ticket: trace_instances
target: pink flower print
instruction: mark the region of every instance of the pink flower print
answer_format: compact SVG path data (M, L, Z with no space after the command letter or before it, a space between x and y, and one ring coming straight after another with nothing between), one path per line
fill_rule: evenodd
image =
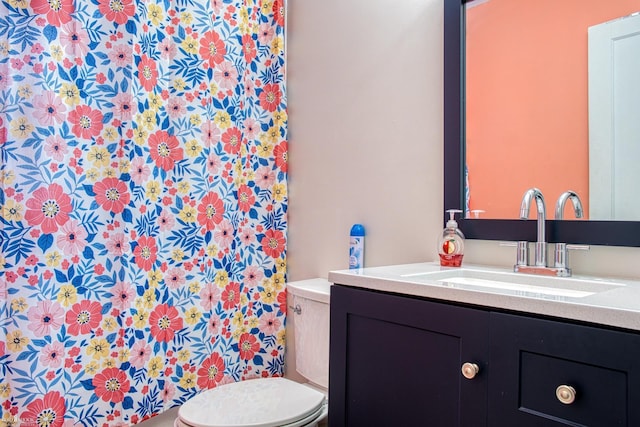
M138 241L138 243L134 250L135 261L139 268L141 268L146 271L149 271L153 266L157 258L157 253L158 249L156 243L155 238L145 236L141 236Z
M50 391L41 398L36 399L29 403L25 411L20 414L20 419L25 421L29 426L40 427L62 427L64 422L64 417L66 409L65 401L58 391Z
M209 319L207 323L208 323L208 331L212 336L216 336L219 334L221 326L221 320L219 316L212 314Z
M214 79L218 84L220 88L230 90L234 89L238 82L238 73L233 63L225 61L219 64L214 73Z
M127 66L131 64L133 60L133 47L125 43L116 44L116 45L108 51L108 56L111 61L115 63L116 67L122 68Z
M255 139L258 134L260 130L260 126L258 122L255 120L251 118L246 118L243 123L243 127L244 133L248 140L249 139Z
M53 135L45 138L44 150L47 155L53 159L58 162L62 162L67 152L67 145L66 141L57 135Z
M204 61L207 61L210 67L213 67L217 64L224 62L224 56L226 53L226 47L224 41L214 29L209 31L205 32L200 41L200 47L199 52Z
M103 114L98 110L85 105L79 105L72 111L68 115L69 122L72 123L72 131L78 138L90 139L99 136L103 126L102 119L103 121Z
M249 212L255 203L256 201L255 196L253 191L250 187L245 184L241 184L237 191L238 208L243 212Z
M59 234L56 238L56 245L63 251L65 255L78 255L83 251L87 244L87 239L88 234L84 227L78 224L77 220L71 220L60 227L63 234Z
M258 40L260 44L265 45L270 44L273 39L275 33L273 25L268 23L263 23L259 25L258 36Z
M143 367L150 358L152 353L150 345L143 341L136 341L136 342L131 349L130 357L130 361L131 365L138 369Z
M141 157L137 157L132 160L131 165L130 174L132 179L136 185L140 185L148 179L151 173L150 168L145 164L145 160Z
M166 171L172 170L176 162L177 162L183 159L184 155L183 149L179 147L179 143L176 137L171 135L166 131L157 131L149 137L149 141L148 141L151 157L158 167Z
M145 55L142 55L140 62L138 65L138 75L140 82L143 87L147 92L151 92L156 85L157 81L158 73L156 64L154 60Z
M115 285L111 291L113 295L110 299L114 307L122 311L129 309L131 306L132 301L135 296L134 290L132 286L129 282L117 281Z
M209 389L215 387L222 379L224 375L225 364L223 359L218 352L215 352L204 360L197 372L197 384L202 389Z
M127 252L128 238L124 233L120 232L116 232L110 236L106 243L107 249L110 255L115 256L122 256Z
M72 19L72 15L75 11L73 0L31 0L30 4L35 13L40 14L45 14L48 22L53 26L58 27L71 21Z
M130 390L130 384L127 373L115 367L110 367L95 375L91 382L95 388L94 393L105 402L118 403L123 401L125 394Z
M172 60L176 56L177 52L177 47L170 37L165 37L162 41L158 46L159 50L161 53L161 58L165 60Z
M163 304L156 307L151 313L149 317L150 331L153 338L161 342L167 342L173 340L175 333L183 328L183 321L176 308L167 304Z
M270 168L266 166L262 166L256 170L255 175L255 181L257 186L262 189L266 189L271 187L275 182L276 177L274 171Z
M261 239L262 249L266 255L273 258L277 258L281 255L285 248L286 239L284 235L281 231L277 230L267 230L262 240Z
M4 63L0 64L0 90L5 90L12 83L12 79L11 74L9 71L8 63Z
M279 85L275 84L266 84L263 89L259 96L260 104L266 111L272 112L276 110L280 104L282 95Z
M211 0L210 3L216 15L219 15L222 7L223 7L223 1L221 0Z
M160 392L164 403L171 401L173 399L175 395L176 389L175 385L174 385L168 381L165 381L164 389Z
M207 165L206 163L207 171L212 175L216 175L217 173L220 169L222 165L222 163L218 156L214 153L213 152L208 155L207 160Z
M238 346L241 359L246 360L252 360L260 349L260 344L255 336L248 333L243 333L240 337Z
M185 277L185 273L182 269L176 268L171 268L165 273L164 278L165 284L172 289L177 289L186 283Z
M61 27L61 33L58 38L65 49L65 52L73 58L84 58L89 51L89 47L88 45L90 40L86 31L83 27L82 23L74 20L66 24Z
M99 0L98 5L101 14L109 21L122 25L126 23L135 13L135 7L133 4L132 0Z
M113 100L114 104L113 111L114 109L114 116L120 120L124 121L128 121L132 119L134 106L132 94L127 92L120 92L115 96Z
M233 309L237 307L240 301L240 292L239 283L235 282L229 282L225 287L223 291L221 296L223 303L223 309L228 310Z
M215 192L211 192L204 196L198 207L197 219L200 224L208 230L213 230L217 224L218 224L223 220L224 208L223 202Z
M215 306L220 299L220 291L218 287L213 283L209 282L202 288L199 294L200 299L201 299L200 303L205 311L211 311Z
M67 329L70 334L76 336L82 334L86 334L98 327L102 319L102 305L98 302L87 300L83 300L73 305L69 311L67 311L65 321L69 325Z
M171 119L178 119L186 113L186 109L185 105L186 103L183 97L174 96L169 99L166 109L168 114Z
M250 265L245 268L243 276L245 285L249 287L254 287L258 286L264 277L262 269L256 266Z
M283 141L274 147L274 153L275 161L276 165L281 171L286 173L288 170L288 145L286 141Z
M70 197L66 194L60 185L55 183L46 188L39 188L33 193L33 197L27 200L26 204L27 208L24 217L31 226L40 225L43 233L48 234L56 232L60 226L67 222L72 209Z
M8 293L7 291L8 287L7 282L3 279L5 278L0 278L0 300L6 300L7 298Z
M206 120L201 126L201 130L203 135L203 139L206 145L210 146L214 145L218 143L220 139L220 131L212 120Z
M223 249L229 248L234 239L234 229L232 225L227 219L221 221L214 233L214 239L219 245Z
M57 368L61 366L65 356L64 348L62 344L58 342L53 342L52 344L48 344L42 349L40 357L40 362L45 366L53 368Z
M225 152L234 155L239 153L242 140L242 135L238 128L234 127L230 127L222 136L222 140L224 144L223 148Z
M61 99L53 92L49 91L46 91L42 94L34 97L34 115L38 120L40 124L47 126L51 126L57 123L62 123L65 117L66 108Z
M255 232L250 228L246 227L240 231L240 241L247 246L251 246L252 244L255 240Z
M130 203L130 194L128 191L127 185L122 181L113 177L108 177L94 184L93 189L96 201L104 210L118 214L123 212L125 207Z
M175 219L173 215L167 210L165 210L167 209L163 210L158 218L158 223L161 232L166 232L171 230L175 224Z
M276 316L274 313L264 313L259 319L259 324L258 326L261 332L262 332L266 335L275 335L279 331L282 324L280 320Z
M32 331L36 337L41 337L50 335L61 327L63 323L64 310L60 304L52 301L45 300L43 301L39 301L36 306L29 309L27 313L29 320L28 329Z

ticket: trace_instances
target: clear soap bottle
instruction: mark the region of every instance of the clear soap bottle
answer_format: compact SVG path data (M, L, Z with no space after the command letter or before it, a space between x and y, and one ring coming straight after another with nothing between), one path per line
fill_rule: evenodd
M455 213L460 213L463 211L456 209L451 209L446 211L449 215L450 219L447 221L446 226L438 242L438 247L440 262L440 266L451 267L459 267L461 266L464 253L464 235L458 227L455 217Z

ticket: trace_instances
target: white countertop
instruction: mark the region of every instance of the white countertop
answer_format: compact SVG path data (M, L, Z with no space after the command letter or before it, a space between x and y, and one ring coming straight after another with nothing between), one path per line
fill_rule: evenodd
M482 288L449 283L431 279L427 273L453 270L455 269L442 267L436 263L411 264L366 268L358 270L346 270L330 271L328 278L331 283L368 289L422 297L452 302L470 304L490 308L497 308L587 322L640 331L640 282L617 279L608 279L580 276L564 279L569 283L574 279L616 284L612 289L582 297L558 296L502 289ZM463 269L486 272L504 273L509 270L470 265L463 265ZM525 275L538 282L545 280L544 276ZM555 279L549 278L550 284Z

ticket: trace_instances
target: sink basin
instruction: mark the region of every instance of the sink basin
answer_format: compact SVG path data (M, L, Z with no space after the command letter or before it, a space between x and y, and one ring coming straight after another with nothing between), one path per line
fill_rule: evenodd
M549 277L509 272L490 271L462 268L460 269L408 274L401 276L405 278L409 278L422 281L437 282L445 286L471 289L478 288L488 289L523 296L550 298L566 297L571 298L581 298L618 288L626 285L619 283L594 279Z

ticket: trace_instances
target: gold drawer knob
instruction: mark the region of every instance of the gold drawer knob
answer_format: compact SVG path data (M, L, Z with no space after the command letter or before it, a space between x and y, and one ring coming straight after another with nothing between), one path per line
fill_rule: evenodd
M567 405L571 404L575 401L576 395L576 390L572 387L568 385L559 385L556 390L556 396L560 402Z
M472 379L478 374L479 370L479 368L477 364L469 362L467 362L462 365L461 371L464 377L468 379Z

